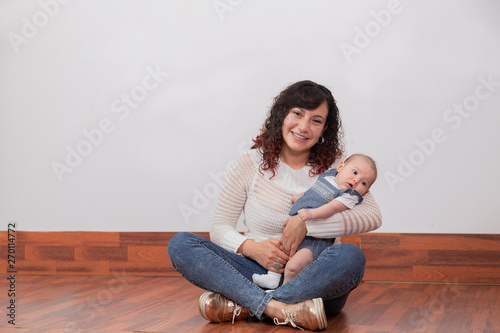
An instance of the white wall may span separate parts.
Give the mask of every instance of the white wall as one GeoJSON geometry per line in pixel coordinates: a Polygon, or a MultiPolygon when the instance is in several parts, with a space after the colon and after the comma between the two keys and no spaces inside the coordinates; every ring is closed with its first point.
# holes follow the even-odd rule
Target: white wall
{"type": "Polygon", "coordinates": [[[421,232],[500,233],[499,193],[500,144],[500,4],[494,0],[466,1],[291,1],[249,1],[229,0],[203,1],[63,0],[15,1],[0,1],[0,225],[17,220],[18,230],[161,231],[208,231],[221,182],[228,164],[250,145],[250,138],[256,135],[274,96],[290,83],[307,78],[329,86],[338,101],[344,124],[348,153],[365,152],[378,160],[380,178],[372,189],[383,212],[384,222],[381,232],[421,232]],[[78,158],[71,151],[86,155],[78,158]]]}

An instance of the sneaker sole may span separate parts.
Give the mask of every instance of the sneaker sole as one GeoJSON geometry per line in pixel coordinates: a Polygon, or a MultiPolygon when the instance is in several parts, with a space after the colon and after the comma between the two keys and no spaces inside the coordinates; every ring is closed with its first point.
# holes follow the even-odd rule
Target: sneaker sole
{"type": "Polygon", "coordinates": [[[313,299],[318,322],[319,330],[325,329],[327,326],[327,322],[326,315],[322,298],[316,298],[314,299],[313,299]]]}
{"type": "Polygon", "coordinates": [[[212,292],[206,292],[202,294],[199,299],[199,311],[203,318],[204,318],[209,321],[211,321],[207,316],[205,310],[206,300],[208,296],[212,294],[212,292]]]}

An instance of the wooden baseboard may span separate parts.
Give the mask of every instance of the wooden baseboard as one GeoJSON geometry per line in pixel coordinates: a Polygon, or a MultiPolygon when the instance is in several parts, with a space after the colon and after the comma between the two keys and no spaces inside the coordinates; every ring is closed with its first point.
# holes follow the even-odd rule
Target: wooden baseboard
{"type": "MultiPolygon", "coordinates": [[[[16,231],[15,254],[10,246],[10,251],[15,259],[15,270],[17,275],[62,275],[107,276],[111,275],[130,276],[180,276],[171,265],[167,251],[167,245],[174,232],[30,232],[16,231]]],[[[397,233],[370,233],[362,235],[343,237],[341,242],[357,244],[367,256],[367,265],[364,280],[369,281],[463,283],[500,284],[500,234],[419,234],[397,233]]],[[[0,274],[8,274],[10,270],[8,259],[9,249],[6,230],[0,233],[0,274]]],[[[200,232],[199,235],[208,238],[208,232],[200,232]]]]}

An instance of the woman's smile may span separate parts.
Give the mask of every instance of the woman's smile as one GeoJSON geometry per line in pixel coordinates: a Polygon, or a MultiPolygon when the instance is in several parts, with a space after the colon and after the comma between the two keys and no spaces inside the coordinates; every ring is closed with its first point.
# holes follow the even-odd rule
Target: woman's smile
{"type": "Polygon", "coordinates": [[[300,141],[304,141],[309,139],[308,138],[304,136],[300,135],[299,134],[292,131],[292,133],[291,131],[292,135],[300,141]]]}

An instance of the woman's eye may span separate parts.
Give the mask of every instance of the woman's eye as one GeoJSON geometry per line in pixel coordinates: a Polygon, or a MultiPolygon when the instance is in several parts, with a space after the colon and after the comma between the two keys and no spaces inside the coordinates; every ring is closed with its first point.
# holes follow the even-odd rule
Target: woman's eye
{"type": "Polygon", "coordinates": [[[322,125],[324,123],[320,120],[316,119],[314,120],[313,121],[313,122],[319,125],[322,125]]]}

